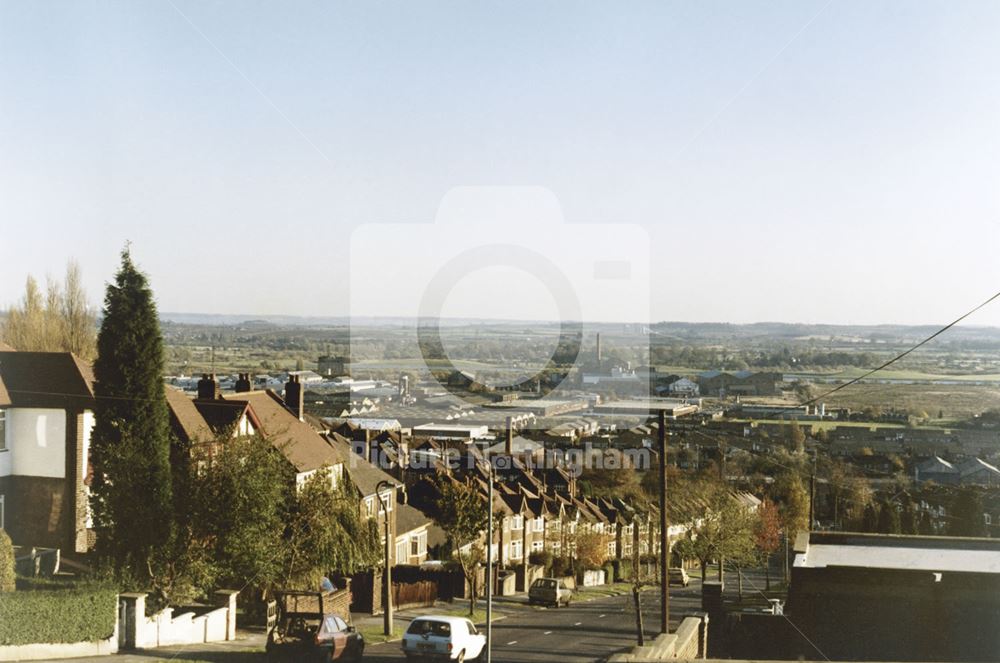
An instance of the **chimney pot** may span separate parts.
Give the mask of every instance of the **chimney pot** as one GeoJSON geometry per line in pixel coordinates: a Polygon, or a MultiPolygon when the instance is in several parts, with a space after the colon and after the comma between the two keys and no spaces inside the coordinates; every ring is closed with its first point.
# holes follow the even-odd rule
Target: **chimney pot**
{"type": "Polygon", "coordinates": [[[198,383],[197,387],[198,391],[198,399],[203,400],[214,400],[220,397],[219,387],[214,375],[204,374],[202,378],[198,383]]]}
{"type": "Polygon", "coordinates": [[[252,384],[250,380],[250,373],[239,373],[237,381],[235,385],[235,391],[238,393],[248,392],[252,390],[252,384]]]}

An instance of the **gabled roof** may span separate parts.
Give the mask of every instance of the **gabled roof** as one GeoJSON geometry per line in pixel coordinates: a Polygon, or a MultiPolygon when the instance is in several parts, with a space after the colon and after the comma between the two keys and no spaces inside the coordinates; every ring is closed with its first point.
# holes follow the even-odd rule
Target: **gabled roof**
{"type": "Polygon", "coordinates": [[[298,472],[308,472],[327,466],[332,466],[342,462],[341,456],[331,447],[329,443],[310,426],[300,420],[286,408],[283,400],[272,390],[236,393],[226,396],[225,400],[236,403],[245,402],[249,405],[264,437],[278,448],[298,472]]]}
{"type": "Polygon", "coordinates": [[[337,433],[331,433],[320,439],[325,441],[329,449],[343,462],[346,472],[363,497],[374,495],[378,492],[377,487],[383,481],[389,482],[393,487],[402,487],[401,483],[368,461],[352,451],[351,441],[337,433]]]}
{"type": "Polygon", "coordinates": [[[398,504],[396,518],[396,534],[399,536],[426,528],[434,523],[431,518],[418,509],[408,504],[398,504]]]}
{"type": "MultiPolygon", "coordinates": [[[[522,436],[514,436],[512,440],[512,449],[514,454],[535,453],[544,449],[544,445],[541,443],[522,436]]],[[[488,452],[495,454],[505,453],[506,447],[506,441],[502,441],[489,447],[488,452]]]]}
{"type": "Polygon", "coordinates": [[[1000,476],[1000,469],[985,461],[979,458],[973,458],[964,462],[958,466],[957,470],[963,477],[978,472],[983,471],[1000,476]]]}
{"type": "Polygon", "coordinates": [[[256,417],[250,414],[250,405],[245,401],[232,401],[220,399],[212,399],[210,400],[197,400],[193,401],[195,407],[212,430],[220,432],[230,431],[241,419],[245,415],[250,416],[257,424],[256,417]]]}
{"type": "Polygon", "coordinates": [[[165,387],[165,394],[172,422],[176,433],[185,441],[191,443],[207,442],[214,438],[215,434],[192,400],[181,391],[170,387],[165,387]]]}
{"type": "Polygon", "coordinates": [[[71,353],[63,352],[31,352],[5,351],[0,353],[0,404],[21,407],[92,409],[94,405],[94,378],[91,367],[71,353]]]}
{"type": "Polygon", "coordinates": [[[519,493],[517,494],[505,494],[500,497],[502,501],[513,514],[523,514],[526,509],[526,501],[523,495],[519,493]]]}

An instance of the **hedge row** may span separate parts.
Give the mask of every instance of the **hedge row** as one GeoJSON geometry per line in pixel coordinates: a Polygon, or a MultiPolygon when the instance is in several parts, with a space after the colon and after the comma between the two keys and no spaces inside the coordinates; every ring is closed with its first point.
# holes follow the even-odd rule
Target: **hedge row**
{"type": "Polygon", "coordinates": [[[117,594],[114,589],[99,587],[83,587],[74,589],[54,590],[22,591],[0,593],[0,646],[42,643],[66,643],[98,641],[111,637],[114,632],[117,608],[117,594]]]}

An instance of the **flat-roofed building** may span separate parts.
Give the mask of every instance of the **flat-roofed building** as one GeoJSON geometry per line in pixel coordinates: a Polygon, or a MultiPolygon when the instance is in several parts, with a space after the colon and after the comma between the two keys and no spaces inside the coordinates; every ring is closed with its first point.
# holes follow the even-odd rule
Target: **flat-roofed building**
{"type": "Polygon", "coordinates": [[[539,417],[548,417],[585,410],[589,405],[589,400],[582,398],[556,399],[552,398],[544,398],[542,399],[520,399],[511,401],[488,403],[483,406],[484,408],[504,410],[512,410],[532,413],[539,417]]]}
{"type": "Polygon", "coordinates": [[[802,636],[789,633],[790,657],[814,658],[818,649],[831,660],[902,661],[995,661],[1000,659],[1000,540],[968,538],[814,532],[799,534],[785,614],[802,636]]]}
{"type": "Polygon", "coordinates": [[[594,413],[605,415],[657,416],[660,411],[664,412],[666,417],[674,419],[693,414],[699,411],[699,405],[684,400],[674,399],[648,398],[650,399],[630,399],[613,401],[596,405],[592,409],[594,413]]]}
{"type": "Polygon", "coordinates": [[[432,437],[437,439],[470,441],[476,439],[490,437],[489,428],[485,425],[442,424],[429,423],[413,427],[412,431],[413,437],[432,437]]]}

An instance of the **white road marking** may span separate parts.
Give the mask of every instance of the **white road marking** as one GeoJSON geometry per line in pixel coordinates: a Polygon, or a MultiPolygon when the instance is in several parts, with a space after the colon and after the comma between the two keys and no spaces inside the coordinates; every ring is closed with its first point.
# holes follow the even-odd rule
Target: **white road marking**
{"type": "Polygon", "coordinates": [[[607,615],[604,614],[602,614],[598,616],[600,617],[598,618],[603,618],[607,615]]]}
{"type": "Polygon", "coordinates": [[[507,646],[511,646],[517,644],[518,641],[515,640],[507,643],[507,646]]]}
{"type": "Polygon", "coordinates": [[[579,626],[583,623],[582,622],[578,622],[573,625],[575,626],[579,626]]]}
{"type": "Polygon", "coordinates": [[[552,634],[552,631],[548,631],[544,632],[544,635],[548,635],[552,634]]]}

